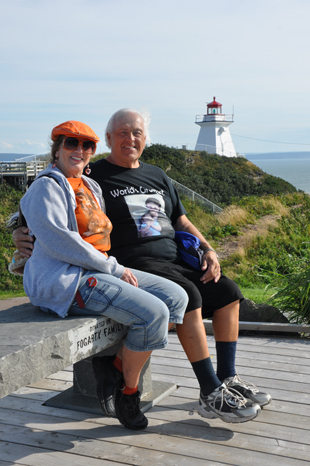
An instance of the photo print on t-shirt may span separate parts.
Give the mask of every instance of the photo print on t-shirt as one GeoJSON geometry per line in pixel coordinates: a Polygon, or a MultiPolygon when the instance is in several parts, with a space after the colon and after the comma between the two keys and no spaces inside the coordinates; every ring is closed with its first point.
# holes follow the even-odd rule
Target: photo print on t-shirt
{"type": "Polygon", "coordinates": [[[126,202],[131,216],[136,224],[138,237],[143,238],[152,237],[162,235],[171,235],[173,231],[173,228],[170,221],[165,214],[165,203],[163,197],[158,194],[137,194],[137,195],[124,196],[125,202],[126,202]]]}

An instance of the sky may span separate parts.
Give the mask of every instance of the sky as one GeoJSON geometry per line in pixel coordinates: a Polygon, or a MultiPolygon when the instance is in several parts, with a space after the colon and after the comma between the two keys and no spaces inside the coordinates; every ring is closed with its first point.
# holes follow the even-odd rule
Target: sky
{"type": "Polygon", "coordinates": [[[121,108],[127,107],[149,112],[151,119],[150,130],[152,143],[161,143],[169,146],[194,148],[199,131],[194,117],[205,113],[214,96],[223,106],[223,114],[234,114],[234,123],[229,127],[236,151],[241,154],[288,151],[310,151],[310,62],[309,58],[310,40],[310,0],[304,0],[145,0],[19,0],[0,0],[0,153],[41,153],[48,149],[49,136],[53,127],[68,119],[79,120],[91,126],[101,139],[97,152],[107,151],[104,140],[105,127],[111,115],[121,108]]]}

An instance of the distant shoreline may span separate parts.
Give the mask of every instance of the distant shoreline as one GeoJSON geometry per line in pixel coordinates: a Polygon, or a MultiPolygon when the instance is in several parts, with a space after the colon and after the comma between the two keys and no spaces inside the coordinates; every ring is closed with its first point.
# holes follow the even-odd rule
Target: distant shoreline
{"type": "Polygon", "coordinates": [[[296,159],[301,160],[306,159],[310,159],[310,150],[309,152],[303,151],[305,152],[281,152],[259,153],[251,153],[245,154],[247,159],[251,161],[258,160],[292,160],[296,159]]]}

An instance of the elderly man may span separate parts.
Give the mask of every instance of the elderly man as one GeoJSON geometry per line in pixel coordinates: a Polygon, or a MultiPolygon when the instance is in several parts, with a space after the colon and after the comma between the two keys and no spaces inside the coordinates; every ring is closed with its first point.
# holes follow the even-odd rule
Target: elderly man
{"type": "MultiPolygon", "coordinates": [[[[146,143],[148,131],[144,117],[139,113],[130,109],[122,109],[111,117],[106,130],[106,141],[111,150],[110,156],[91,165],[91,176],[101,186],[106,204],[106,212],[113,225],[111,240],[112,246],[110,254],[116,257],[118,261],[126,266],[145,271],[170,279],[184,288],[189,296],[189,302],[182,324],[176,326],[178,337],[192,366],[200,386],[198,413],[205,418],[219,418],[226,422],[244,422],[254,418],[260,413],[260,407],[271,402],[271,396],[258,390],[255,386],[240,379],[235,370],[235,358],[239,327],[239,305],[243,297],[237,285],[222,274],[216,254],[208,242],[188,219],[175,189],[163,171],[159,168],[139,161],[146,143]],[[199,237],[204,252],[201,271],[195,270],[183,262],[179,256],[174,238],[175,231],[185,231],[199,237]],[[157,202],[157,221],[161,227],[160,234],[141,236],[139,232],[142,216],[149,211],[145,204],[150,197],[157,202]],[[202,319],[202,310],[204,316],[212,318],[217,354],[217,374],[215,374],[209,354],[204,325],[202,319]]],[[[121,353],[115,358],[101,360],[102,378],[98,381],[100,402],[105,413],[109,414],[106,391],[109,385],[109,392],[118,379],[121,369],[121,353]]],[[[28,254],[29,250],[24,249],[27,244],[21,241],[30,238],[16,231],[15,242],[21,252],[28,254]]]]}

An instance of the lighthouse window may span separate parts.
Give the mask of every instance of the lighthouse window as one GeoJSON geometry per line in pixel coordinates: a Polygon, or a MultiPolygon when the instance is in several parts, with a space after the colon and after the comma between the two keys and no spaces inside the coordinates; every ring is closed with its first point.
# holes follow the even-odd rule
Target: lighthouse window
{"type": "Polygon", "coordinates": [[[208,108],[208,114],[221,114],[221,107],[217,107],[215,108],[208,108]]]}

